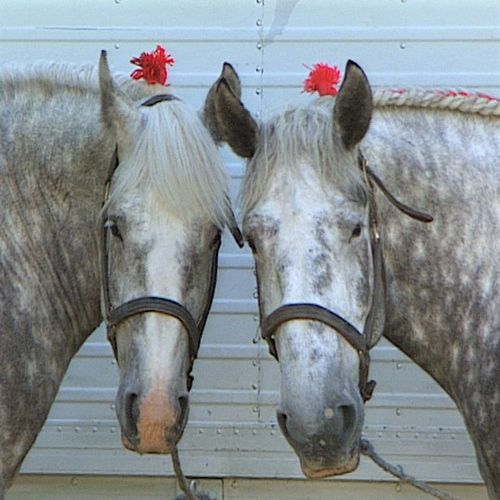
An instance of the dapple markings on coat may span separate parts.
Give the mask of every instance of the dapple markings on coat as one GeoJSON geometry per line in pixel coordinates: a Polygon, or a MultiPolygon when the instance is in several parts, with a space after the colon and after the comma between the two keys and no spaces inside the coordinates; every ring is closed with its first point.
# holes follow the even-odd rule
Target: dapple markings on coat
{"type": "MultiPolygon", "coordinates": [[[[105,60],[101,58],[99,79],[95,68],[43,63],[30,67],[5,67],[0,74],[0,197],[1,203],[0,246],[0,498],[8,487],[44,423],[69,362],[86,338],[101,323],[99,254],[97,236],[107,177],[115,148],[121,161],[112,178],[111,195],[103,214],[116,225],[110,243],[110,297],[115,306],[131,298],[151,294],[179,301],[198,319],[206,299],[212,260],[224,225],[233,223],[225,172],[213,140],[197,114],[178,99],[159,103],[151,107],[139,106],[147,97],[165,92],[165,87],[133,82],[125,75],[116,74],[113,82],[105,60]]],[[[117,334],[120,386],[117,397],[117,411],[125,446],[140,452],[169,452],[181,437],[187,418],[187,337],[177,319],[149,312],[120,323],[117,334]]]]}
{"type": "MultiPolygon", "coordinates": [[[[475,447],[480,470],[492,499],[500,496],[500,323],[500,261],[498,254],[500,227],[500,100],[422,91],[376,92],[373,97],[364,72],[354,63],[348,64],[343,85],[336,99],[324,97],[303,106],[291,106],[259,125],[238,99],[226,77],[215,84],[209,96],[213,127],[248,163],[241,194],[244,233],[253,249],[259,281],[260,312],[262,319],[283,304],[298,302],[317,303],[343,316],[362,332],[373,297],[373,275],[367,206],[368,188],[359,164],[359,149],[390,191],[406,204],[429,212],[435,220],[427,225],[413,220],[394,208],[378,189],[374,191],[386,273],[385,336],[429,373],[457,403],[475,447]]],[[[281,400],[277,417],[285,436],[296,452],[305,475],[319,477],[348,472],[357,468],[364,411],[358,388],[358,355],[346,341],[320,322],[298,320],[283,323],[275,333],[281,373],[281,400]]]]}

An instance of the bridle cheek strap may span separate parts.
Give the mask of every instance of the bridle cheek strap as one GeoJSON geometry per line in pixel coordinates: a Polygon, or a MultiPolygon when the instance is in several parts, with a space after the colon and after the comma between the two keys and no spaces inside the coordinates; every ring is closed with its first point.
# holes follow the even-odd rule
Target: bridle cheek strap
{"type": "Polygon", "coordinates": [[[198,321],[196,322],[191,313],[181,304],[171,299],[153,296],[147,296],[133,299],[113,308],[111,304],[109,281],[109,253],[108,248],[109,228],[104,220],[105,214],[101,222],[101,270],[103,305],[104,315],[107,328],[107,337],[111,345],[115,359],[118,364],[118,357],[116,335],[117,326],[122,322],[136,315],[153,312],[162,314],[178,319],[183,326],[188,336],[189,354],[188,383],[188,390],[190,390],[192,383],[191,373],[194,361],[197,356],[203,331],[213,299],[217,280],[218,262],[218,256],[221,243],[220,236],[212,251],[212,256],[207,294],[205,303],[198,321]]]}
{"type": "Polygon", "coordinates": [[[110,311],[107,320],[107,337],[112,347],[115,358],[118,360],[117,352],[116,331],[118,324],[134,316],[150,312],[160,313],[177,319],[183,326],[188,334],[189,344],[189,359],[191,366],[197,354],[200,338],[200,331],[194,319],[187,309],[179,303],[170,299],[152,296],[147,296],[131,300],[115,308],[110,311]]]}
{"type": "Polygon", "coordinates": [[[376,382],[374,381],[368,381],[368,372],[370,360],[368,343],[367,342],[368,335],[363,335],[350,323],[341,316],[330,310],[314,303],[291,303],[279,307],[264,319],[261,324],[262,337],[268,342],[270,352],[279,362],[275,342],[274,335],[278,327],[284,323],[293,320],[308,320],[320,322],[333,329],[341,335],[356,351],[359,357],[359,389],[364,402],[371,398],[376,382]]]}
{"type": "MultiPolygon", "coordinates": [[[[368,379],[370,358],[369,351],[376,343],[382,335],[385,321],[385,310],[386,278],[379,232],[377,208],[374,197],[373,182],[378,186],[389,201],[404,214],[416,220],[428,223],[434,219],[429,214],[414,209],[402,203],[393,196],[368,166],[365,158],[360,151],[359,156],[359,166],[365,177],[369,202],[369,213],[370,235],[374,276],[372,303],[366,319],[363,333],[338,314],[317,304],[311,303],[302,303],[286,304],[279,307],[261,321],[261,328],[262,336],[268,343],[270,352],[279,362],[274,335],[277,328],[286,322],[293,320],[305,320],[318,321],[333,329],[339,334],[357,351],[359,358],[359,390],[364,402],[371,398],[376,382],[368,379]]],[[[261,303],[258,304],[262,312],[261,303]]]]}
{"type": "MultiPolygon", "coordinates": [[[[109,294],[109,283],[107,270],[108,262],[107,244],[102,245],[103,253],[101,257],[103,274],[103,289],[105,312],[105,318],[107,326],[107,337],[112,347],[115,358],[118,363],[116,335],[116,327],[122,322],[136,315],[152,312],[163,314],[179,320],[188,335],[189,347],[189,374],[191,371],[193,363],[197,356],[202,334],[213,299],[216,285],[218,265],[218,255],[221,243],[220,238],[213,250],[209,279],[209,285],[204,306],[199,321],[195,321],[191,313],[181,304],[171,299],[153,296],[147,296],[133,299],[115,308],[111,308],[109,294]]],[[[108,232],[103,224],[103,234],[108,232]]],[[[107,239],[108,235],[104,234],[103,239],[107,239]]]]}

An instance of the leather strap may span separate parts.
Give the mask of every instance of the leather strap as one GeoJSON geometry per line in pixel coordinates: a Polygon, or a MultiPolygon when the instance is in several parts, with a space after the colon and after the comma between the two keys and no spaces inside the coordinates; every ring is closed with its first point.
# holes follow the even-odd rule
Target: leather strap
{"type": "Polygon", "coordinates": [[[146,107],[151,107],[159,103],[164,102],[168,102],[177,100],[178,101],[180,99],[175,96],[171,94],[158,94],[149,98],[140,105],[146,107]]]}
{"type": "Polygon", "coordinates": [[[192,364],[197,354],[201,333],[199,328],[192,316],[186,308],[179,303],[170,299],[159,297],[148,296],[134,299],[133,299],[111,310],[109,313],[107,321],[107,337],[112,346],[115,357],[117,360],[116,326],[123,321],[137,315],[149,312],[154,312],[164,314],[175,318],[181,322],[187,333],[189,341],[189,354],[190,364],[192,364]]]}
{"type": "Polygon", "coordinates": [[[273,339],[274,333],[279,326],[291,320],[311,320],[318,321],[338,331],[348,342],[352,346],[359,352],[367,350],[366,340],[352,324],[336,313],[322,306],[312,303],[290,303],[281,306],[276,309],[262,321],[261,326],[262,336],[265,340],[269,340],[273,339]]]}

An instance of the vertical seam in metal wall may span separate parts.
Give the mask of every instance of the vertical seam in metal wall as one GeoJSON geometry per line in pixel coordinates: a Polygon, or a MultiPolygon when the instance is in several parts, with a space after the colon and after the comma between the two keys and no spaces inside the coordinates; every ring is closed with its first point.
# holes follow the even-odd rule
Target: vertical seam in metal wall
{"type": "MultiPolygon", "coordinates": [[[[258,26],[260,20],[260,25],[258,31],[258,39],[256,48],[260,53],[260,62],[256,69],[259,73],[259,105],[258,118],[262,121],[263,111],[263,102],[264,94],[263,90],[264,58],[264,29],[265,7],[265,0],[256,0],[257,4],[260,5],[260,16],[257,21],[258,26]]],[[[258,372],[257,389],[257,413],[258,423],[262,422],[261,410],[262,376],[262,370],[261,353],[262,345],[260,331],[260,321],[258,321],[257,336],[257,368],[258,372]]],[[[258,315],[261,313],[258,310],[258,315]]]]}

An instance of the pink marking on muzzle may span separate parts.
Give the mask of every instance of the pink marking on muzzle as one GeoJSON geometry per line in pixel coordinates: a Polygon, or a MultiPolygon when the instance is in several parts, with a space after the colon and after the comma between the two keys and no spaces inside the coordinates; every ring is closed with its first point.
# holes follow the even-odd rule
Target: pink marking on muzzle
{"type": "Polygon", "coordinates": [[[139,419],[137,423],[138,443],[136,451],[140,453],[156,453],[167,454],[171,452],[176,443],[179,436],[179,425],[178,418],[180,418],[180,413],[178,409],[172,406],[169,402],[167,394],[163,391],[156,390],[149,393],[142,401],[139,407],[139,419]]]}

